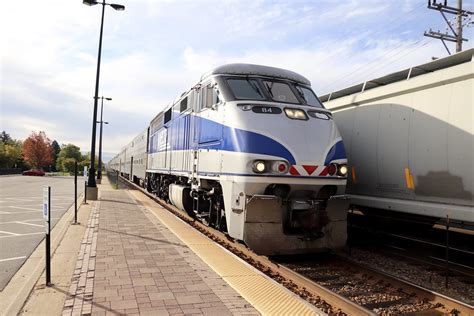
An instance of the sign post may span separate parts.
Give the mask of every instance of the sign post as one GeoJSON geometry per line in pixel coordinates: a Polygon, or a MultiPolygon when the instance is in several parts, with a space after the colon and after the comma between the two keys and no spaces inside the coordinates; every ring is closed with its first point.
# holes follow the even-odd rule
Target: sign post
{"type": "Polygon", "coordinates": [[[87,187],[88,175],[88,171],[87,166],[84,166],[83,173],[85,183],[84,190],[84,204],[87,204],[87,187]]]}
{"type": "Polygon", "coordinates": [[[45,222],[45,230],[46,234],[45,238],[46,250],[46,286],[51,286],[51,272],[50,243],[51,221],[51,188],[52,187],[48,186],[43,188],[43,218],[45,222]]]}
{"type": "Polygon", "coordinates": [[[74,224],[77,224],[77,174],[78,170],[77,165],[77,161],[75,161],[74,168],[74,204],[75,208],[74,217],[74,224]]]}

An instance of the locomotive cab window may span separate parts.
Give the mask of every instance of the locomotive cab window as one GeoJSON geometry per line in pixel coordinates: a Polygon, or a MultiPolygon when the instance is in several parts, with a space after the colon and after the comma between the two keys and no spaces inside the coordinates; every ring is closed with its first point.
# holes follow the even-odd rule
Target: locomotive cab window
{"type": "Polygon", "coordinates": [[[303,98],[307,105],[313,106],[321,108],[325,108],[322,104],[311,89],[301,86],[297,85],[296,88],[301,97],[303,98]]]}
{"type": "Polygon", "coordinates": [[[274,101],[288,103],[296,103],[294,104],[300,103],[288,84],[282,82],[268,81],[264,81],[264,84],[269,94],[274,101]]]}
{"type": "Polygon", "coordinates": [[[201,109],[210,108],[214,107],[212,106],[219,102],[219,98],[218,95],[217,90],[212,87],[212,85],[207,85],[207,86],[201,89],[201,109]]]}
{"type": "Polygon", "coordinates": [[[260,88],[257,80],[251,79],[236,79],[232,78],[226,80],[233,94],[236,99],[245,100],[265,100],[266,98],[263,92],[260,88]]]}

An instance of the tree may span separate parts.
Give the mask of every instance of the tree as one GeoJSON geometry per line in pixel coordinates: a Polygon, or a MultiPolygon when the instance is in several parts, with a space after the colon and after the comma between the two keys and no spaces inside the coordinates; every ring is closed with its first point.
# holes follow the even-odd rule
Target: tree
{"type": "MultiPolygon", "coordinates": [[[[83,160],[80,163],[81,168],[83,168],[85,165],[88,169],[90,168],[91,158],[91,157],[90,153],[87,153],[87,154],[83,156],[83,160]]],[[[94,165],[96,171],[98,167],[98,158],[96,154],[95,159],[95,163],[94,165]]]]}
{"type": "MultiPolygon", "coordinates": [[[[74,174],[75,164],[76,160],[72,158],[66,158],[61,161],[61,163],[62,169],[59,169],[65,172],[69,172],[70,174],[74,174]]],[[[81,170],[78,161],[78,172],[80,173],[81,170]]]]}
{"type": "Polygon", "coordinates": [[[62,145],[61,150],[59,153],[58,158],[56,164],[56,168],[61,171],[68,172],[73,172],[74,168],[74,161],[80,163],[83,159],[82,155],[78,146],[71,144],[62,145]]]}
{"type": "Polygon", "coordinates": [[[0,135],[0,141],[5,144],[8,143],[12,142],[12,139],[9,134],[4,131],[2,131],[2,133],[0,135]]]}
{"type": "MultiPolygon", "coordinates": [[[[85,154],[87,155],[83,155],[83,159],[80,163],[80,170],[83,170],[85,166],[89,171],[91,162],[91,157],[90,153],[85,154]]],[[[95,165],[95,170],[99,169],[98,168],[98,158],[96,154],[95,158],[95,162],[94,167],[95,165]]]]}
{"type": "Polygon", "coordinates": [[[0,168],[6,168],[21,167],[23,163],[22,154],[22,145],[21,141],[15,140],[12,139],[9,134],[4,131],[0,135],[0,168]]]}
{"type": "Polygon", "coordinates": [[[34,132],[24,141],[23,146],[23,152],[24,160],[33,168],[42,168],[51,165],[53,162],[53,155],[54,151],[50,139],[46,135],[44,131],[40,131],[39,133],[34,132]]]}
{"type": "Polygon", "coordinates": [[[61,150],[61,148],[59,144],[56,140],[53,140],[52,144],[51,144],[53,148],[53,171],[57,171],[56,165],[57,163],[58,156],[61,150]]]}

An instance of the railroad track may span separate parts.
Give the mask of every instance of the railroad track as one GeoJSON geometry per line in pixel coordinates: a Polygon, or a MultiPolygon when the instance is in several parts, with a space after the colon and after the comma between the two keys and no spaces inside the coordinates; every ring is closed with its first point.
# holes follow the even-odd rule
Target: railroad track
{"type": "Polygon", "coordinates": [[[330,255],[323,258],[314,256],[310,258],[285,260],[284,258],[278,260],[281,264],[294,271],[334,292],[379,315],[393,315],[408,314],[413,315],[420,313],[463,315],[472,315],[474,311],[472,306],[435,292],[381,271],[337,255],[330,255]]]}
{"type": "Polygon", "coordinates": [[[348,228],[350,243],[356,247],[359,243],[362,247],[371,246],[379,249],[386,248],[391,248],[390,252],[397,252],[393,249],[400,249],[398,253],[406,257],[410,256],[419,261],[422,260],[426,264],[437,266],[444,265],[451,270],[467,276],[474,276],[474,250],[472,246],[474,242],[474,230],[462,229],[454,227],[449,227],[449,237],[447,234],[446,227],[432,222],[418,220],[402,219],[394,219],[381,216],[367,216],[353,212],[348,215],[349,224],[348,228]]]}
{"type": "MultiPolygon", "coordinates": [[[[472,248],[473,232],[450,227],[450,235],[454,242],[447,248],[440,236],[435,234],[440,232],[433,232],[429,228],[432,226],[425,223],[417,230],[415,225],[409,229],[404,229],[402,225],[393,224],[390,228],[383,225],[375,225],[367,220],[367,225],[363,226],[360,220],[355,226],[353,222],[349,227],[350,244],[348,257],[356,262],[379,266],[381,270],[395,274],[409,281],[472,305],[474,304],[474,260],[474,252],[472,248]],[[399,231],[395,231],[397,226],[401,226],[399,231]]],[[[446,227],[444,227],[442,232],[446,234],[446,227]]]]}
{"type": "Polygon", "coordinates": [[[204,234],[293,292],[329,315],[378,315],[400,314],[400,311],[393,308],[402,308],[404,306],[391,304],[387,302],[403,302],[407,312],[433,311],[463,315],[470,315],[473,311],[471,306],[462,303],[396,279],[391,276],[381,274],[375,271],[369,273],[367,268],[362,267],[352,262],[339,258],[340,265],[346,268],[328,271],[321,273],[325,268],[321,266],[312,268],[306,263],[297,263],[285,264],[254,253],[245,246],[233,240],[226,235],[197,221],[190,217],[186,213],[163,201],[125,178],[120,178],[128,186],[138,190],[204,234]],[[350,291],[353,280],[339,279],[339,284],[333,283],[328,285],[328,280],[337,280],[338,276],[346,269],[353,275],[361,276],[358,281],[359,285],[365,284],[365,290],[358,291],[356,295],[351,295],[350,291]],[[395,297],[395,299],[379,300],[379,304],[374,304],[372,287],[380,288],[379,299],[385,293],[386,297],[395,297]],[[411,309],[407,307],[410,302],[411,309]],[[345,292],[340,290],[346,288],[345,292]],[[319,274],[319,278],[314,276],[319,274]],[[397,297],[403,294],[403,297],[397,297]]]}

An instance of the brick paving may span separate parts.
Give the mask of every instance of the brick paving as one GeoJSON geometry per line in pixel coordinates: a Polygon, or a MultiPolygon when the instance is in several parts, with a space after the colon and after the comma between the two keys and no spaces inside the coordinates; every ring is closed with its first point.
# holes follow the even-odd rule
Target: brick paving
{"type": "Polygon", "coordinates": [[[100,202],[95,202],[88,220],[86,230],[82,242],[68,294],[66,298],[63,310],[63,315],[90,315],[92,311],[93,285],[95,273],[95,263],[97,240],[100,202]]]}
{"type": "Polygon", "coordinates": [[[66,301],[63,314],[68,315],[158,315],[260,315],[257,311],[213,271],[175,236],[153,215],[145,208],[136,204],[127,191],[117,190],[105,191],[101,192],[101,201],[95,203],[84,239],[70,291],[69,297],[66,301]]]}

